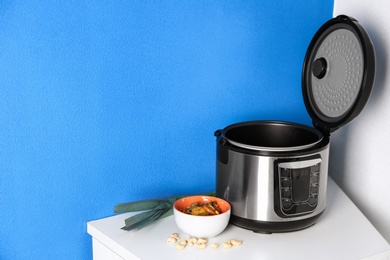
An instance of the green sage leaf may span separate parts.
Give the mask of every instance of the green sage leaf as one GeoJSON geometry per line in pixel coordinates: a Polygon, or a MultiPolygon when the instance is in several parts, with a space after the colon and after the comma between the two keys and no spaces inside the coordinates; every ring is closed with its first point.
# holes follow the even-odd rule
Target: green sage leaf
{"type": "Polygon", "coordinates": [[[121,228],[128,231],[135,229],[140,229],[157,220],[161,218],[170,210],[170,207],[161,207],[161,208],[148,211],[141,213],[140,213],[129,218],[125,219],[125,226],[121,228]]]}
{"type": "Polygon", "coordinates": [[[124,203],[117,204],[114,208],[114,213],[118,213],[133,212],[149,210],[153,209],[162,204],[167,203],[163,200],[159,199],[155,199],[153,200],[144,200],[132,202],[124,203]]]}

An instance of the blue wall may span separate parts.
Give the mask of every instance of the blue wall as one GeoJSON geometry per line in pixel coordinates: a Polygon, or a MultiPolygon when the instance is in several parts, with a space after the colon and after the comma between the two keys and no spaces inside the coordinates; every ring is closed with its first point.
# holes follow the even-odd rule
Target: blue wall
{"type": "Polygon", "coordinates": [[[215,190],[215,140],[212,132],[229,124],[245,120],[262,119],[287,120],[310,124],[301,96],[300,74],[305,51],[315,31],[332,16],[333,0],[291,1],[207,1],[199,0],[181,1],[1,1],[0,8],[0,259],[91,259],[91,240],[85,229],[87,221],[112,215],[115,203],[164,196],[197,193],[215,190]]]}

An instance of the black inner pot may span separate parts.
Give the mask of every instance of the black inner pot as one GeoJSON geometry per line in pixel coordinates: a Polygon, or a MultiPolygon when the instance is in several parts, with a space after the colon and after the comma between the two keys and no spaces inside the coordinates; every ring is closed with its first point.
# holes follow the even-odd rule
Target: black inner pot
{"type": "Polygon", "coordinates": [[[223,134],[228,141],[233,144],[245,148],[259,150],[276,150],[285,151],[303,149],[313,146],[322,140],[323,136],[321,132],[314,128],[299,124],[293,123],[273,121],[255,121],[253,122],[249,122],[241,123],[229,126],[224,130],[223,134]]]}

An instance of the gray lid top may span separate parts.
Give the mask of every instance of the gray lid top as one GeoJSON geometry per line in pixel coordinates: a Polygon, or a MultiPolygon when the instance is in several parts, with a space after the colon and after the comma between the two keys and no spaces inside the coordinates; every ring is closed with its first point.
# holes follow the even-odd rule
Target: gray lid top
{"type": "Polygon", "coordinates": [[[319,47],[313,62],[322,62],[321,67],[324,75],[311,73],[311,86],[315,104],[321,112],[329,117],[337,117],[341,116],[349,110],[355,102],[360,90],[362,81],[364,56],[362,48],[355,34],[348,30],[344,29],[340,29],[332,32],[325,38],[319,47]]]}
{"type": "Polygon", "coordinates": [[[324,132],[329,133],[346,124],[352,120],[361,112],[369,97],[374,82],[375,74],[375,55],[373,46],[370,39],[364,29],[359,25],[355,19],[343,15],[332,19],[323,25],[317,32],[313,38],[307,51],[303,68],[302,79],[302,87],[305,104],[308,111],[313,120],[314,126],[324,132]]]}

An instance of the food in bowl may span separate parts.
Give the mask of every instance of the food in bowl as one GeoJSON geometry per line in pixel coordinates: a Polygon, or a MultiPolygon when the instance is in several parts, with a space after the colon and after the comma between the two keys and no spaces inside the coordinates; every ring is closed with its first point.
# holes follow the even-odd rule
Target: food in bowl
{"type": "Polygon", "coordinates": [[[211,196],[203,196],[191,196],[182,198],[176,201],[173,206],[174,215],[175,221],[179,229],[190,236],[197,237],[211,238],[218,235],[227,227],[230,218],[231,210],[230,204],[226,201],[220,198],[211,196]],[[205,211],[207,210],[202,207],[207,205],[219,208],[218,213],[212,214],[211,212],[199,214],[203,211],[199,209],[200,207],[205,211]],[[187,211],[188,209],[191,213],[190,215],[187,211]],[[197,210],[193,210],[198,207],[199,207],[197,210]]]}
{"type": "Polygon", "coordinates": [[[191,215],[202,216],[217,215],[221,213],[222,213],[222,211],[217,202],[218,201],[213,200],[213,201],[205,203],[201,202],[195,202],[193,203],[184,210],[183,212],[191,215]]]}

